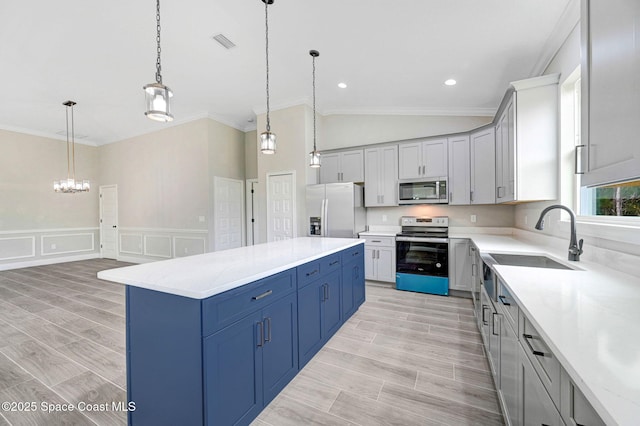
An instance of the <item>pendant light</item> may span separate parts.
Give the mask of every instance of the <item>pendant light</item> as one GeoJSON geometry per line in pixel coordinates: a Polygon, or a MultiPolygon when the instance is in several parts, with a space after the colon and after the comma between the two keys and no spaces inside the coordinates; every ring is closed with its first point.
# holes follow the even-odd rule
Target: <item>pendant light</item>
{"type": "Polygon", "coordinates": [[[266,104],[267,108],[266,115],[266,131],[260,134],[260,149],[263,154],[275,154],[276,150],[276,135],[271,132],[270,123],[269,93],[269,55],[268,32],[268,5],[273,4],[274,0],[261,0],[265,5],[265,36],[266,44],[265,42],[266,50],[266,104]]]}
{"type": "Polygon", "coordinates": [[[160,1],[157,0],[156,16],[157,28],[157,35],[156,39],[157,43],[156,83],[147,84],[143,87],[146,99],[146,110],[145,115],[152,120],[164,122],[169,122],[173,120],[173,116],[170,109],[170,98],[174,96],[170,88],[162,84],[161,65],[161,54],[160,33],[161,29],[160,20],[160,1]]]}
{"type": "Polygon", "coordinates": [[[76,180],[75,173],[75,148],[74,125],[74,106],[76,102],[70,100],[63,103],[66,107],[66,123],[67,145],[67,178],[58,181],[54,181],[54,191],[65,193],[88,192],[90,189],[90,184],[89,180],[76,180]],[[69,134],[69,110],[71,110],[71,138],[69,134]]]}
{"type": "Polygon", "coordinates": [[[312,58],[312,62],[313,66],[312,71],[313,102],[313,151],[309,153],[310,159],[309,166],[313,168],[319,168],[321,164],[320,152],[316,149],[316,99],[315,92],[316,94],[315,85],[315,59],[319,56],[319,52],[316,50],[310,50],[309,53],[312,58]]]}

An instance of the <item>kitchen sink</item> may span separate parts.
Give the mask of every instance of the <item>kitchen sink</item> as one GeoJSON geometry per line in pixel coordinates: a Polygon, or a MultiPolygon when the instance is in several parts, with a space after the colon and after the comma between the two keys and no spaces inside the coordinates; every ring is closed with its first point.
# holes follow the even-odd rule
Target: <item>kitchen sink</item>
{"type": "Polygon", "coordinates": [[[574,268],[565,265],[543,255],[526,255],[500,254],[490,253],[489,255],[493,258],[498,265],[520,266],[527,267],[546,268],[553,269],[574,270],[574,268]]]}

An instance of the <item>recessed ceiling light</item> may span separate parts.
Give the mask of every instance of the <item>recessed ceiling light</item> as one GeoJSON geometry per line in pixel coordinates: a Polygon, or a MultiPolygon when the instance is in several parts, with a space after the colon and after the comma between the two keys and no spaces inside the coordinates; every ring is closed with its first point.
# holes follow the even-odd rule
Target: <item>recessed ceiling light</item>
{"type": "Polygon", "coordinates": [[[338,87],[343,89],[346,88],[347,88],[347,84],[343,82],[339,82],[341,83],[338,83],[338,87]]]}
{"type": "Polygon", "coordinates": [[[444,82],[445,85],[450,86],[456,85],[457,81],[453,79],[449,79],[444,82]]]}

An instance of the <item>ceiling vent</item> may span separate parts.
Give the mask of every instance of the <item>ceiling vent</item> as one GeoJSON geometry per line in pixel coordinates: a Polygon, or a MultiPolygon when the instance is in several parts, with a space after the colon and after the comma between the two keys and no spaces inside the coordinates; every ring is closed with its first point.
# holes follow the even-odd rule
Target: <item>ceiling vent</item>
{"type": "Polygon", "coordinates": [[[235,44],[222,34],[219,34],[212,37],[216,41],[221,45],[227,49],[230,49],[236,46],[235,44]]]}

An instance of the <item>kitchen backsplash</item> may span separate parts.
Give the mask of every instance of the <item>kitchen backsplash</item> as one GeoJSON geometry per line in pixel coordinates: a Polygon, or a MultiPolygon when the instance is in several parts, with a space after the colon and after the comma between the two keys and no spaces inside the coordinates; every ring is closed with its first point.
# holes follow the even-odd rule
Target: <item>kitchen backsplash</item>
{"type": "Polygon", "coordinates": [[[424,205],[401,206],[395,207],[376,207],[367,209],[367,225],[372,226],[377,226],[381,225],[390,226],[399,226],[401,216],[449,216],[449,227],[514,227],[514,206],[506,205],[486,205],[456,206],[433,204],[426,204],[424,205]],[[473,215],[475,215],[476,223],[471,221],[473,215]]]}

